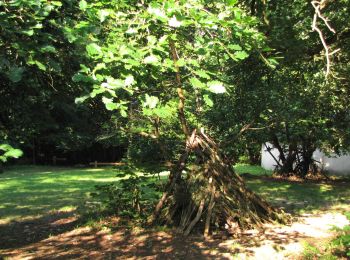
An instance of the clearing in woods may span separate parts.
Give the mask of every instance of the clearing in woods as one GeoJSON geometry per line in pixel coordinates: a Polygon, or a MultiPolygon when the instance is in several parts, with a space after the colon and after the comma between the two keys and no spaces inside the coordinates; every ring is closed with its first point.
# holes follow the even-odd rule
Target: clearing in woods
{"type": "Polygon", "coordinates": [[[119,169],[105,168],[80,169],[49,167],[15,167],[0,176],[0,252],[2,256],[15,259],[32,258],[81,258],[85,257],[112,258],[140,258],[151,259],[156,257],[173,259],[186,257],[204,259],[214,257],[243,259],[248,258],[273,259],[301,257],[307,244],[324,247],[335,234],[330,229],[334,226],[342,227],[349,222],[342,213],[350,209],[350,191],[348,181],[337,181],[326,183],[309,182],[305,183],[277,180],[267,176],[271,173],[254,166],[238,165],[235,170],[243,175],[251,189],[264,196],[273,204],[281,207],[294,216],[293,224],[287,226],[267,225],[262,231],[250,230],[234,237],[224,234],[217,234],[206,240],[200,235],[192,235],[186,238],[167,228],[155,228],[151,229],[125,225],[119,218],[115,217],[102,220],[90,220],[82,219],[79,214],[84,208],[83,201],[87,200],[95,185],[109,183],[117,180],[116,175],[119,169]]]}

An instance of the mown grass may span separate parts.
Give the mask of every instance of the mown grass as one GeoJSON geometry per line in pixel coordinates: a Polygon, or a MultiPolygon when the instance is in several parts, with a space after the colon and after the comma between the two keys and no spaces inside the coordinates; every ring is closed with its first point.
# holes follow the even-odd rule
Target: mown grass
{"type": "Polygon", "coordinates": [[[253,179],[249,178],[247,182],[248,187],[264,197],[269,201],[276,205],[284,208],[291,213],[303,214],[301,213],[316,213],[322,210],[326,210],[331,211],[335,210],[346,211],[350,209],[350,188],[346,185],[315,183],[296,183],[285,181],[274,181],[270,179],[259,179],[257,178],[253,179]]]}
{"type": "MultiPolygon", "coordinates": [[[[82,205],[94,190],[95,185],[111,183],[120,179],[127,170],[123,168],[114,169],[110,168],[98,168],[84,169],[30,166],[22,166],[7,169],[4,174],[0,174],[0,222],[6,222],[12,220],[19,220],[44,215],[54,210],[72,210],[82,205]]],[[[337,186],[325,184],[303,183],[295,183],[280,181],[272,181],[267,179],[261,178],[261,175],[271,175],[270,171],[263,170],[260,166],[236,165],[235,170],[239,173],[249,173],[257,177],[247,179],[247,183],[250,188],[262,195],[275,204],[284,207],[292,212],[298,213],[321,210],[322,209],[332,209],[347,208],[350,203],[350,189],[344,185],[337,186]]],[[[160,178],[164,181],[168,172],[154,166],[152,169],[144,168],[136,168],[132,170],[138,174],[150,173],[154,181],[158,179],[157,172],[162,171],[160,178]]]]}
{"type": "Polygon", "coordinates": [[[98,169],[85,169],[63,168],[35,166],[23,166],[21,167],[14,167],[6,170],[5,173],[0,175],[0,221],[6,221],[30,217],[40,216],[54,210],[70,210],[80,206],[97,184],[109,183],[116,180],[116,172],[110,168],[98,169]]]}
{"type": "Polygon", "coordinates": [[[235,171],[239,174],[249,173],[250,174],[258,176],[267,175],[272,175],[273,171],[269,170],[265,170],[265,169],[258,165],[240,164],[236,164],[234,167],[235,171]]]}

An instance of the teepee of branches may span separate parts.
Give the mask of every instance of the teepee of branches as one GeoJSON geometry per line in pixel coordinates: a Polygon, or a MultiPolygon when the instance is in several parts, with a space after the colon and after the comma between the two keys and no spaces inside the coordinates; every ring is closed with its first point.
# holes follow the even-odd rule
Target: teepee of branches
{"type": "Polygon", "coordinates": [[[205,235],[208,235],[211,227],[222,228],[228,229],[235,232],[243,229],[261,226],[262,223],[272,221],[284,223],[288,220],[287,215],[282,211],[271,206],[263,199],[247,188],[242,178],[235,173],[231,165],[227,163],[224,157],[220,154],[219,149],[215,142],[201,130],[194,130],[187,139],[186,148],[171,172],[167,188],[157,205],[152,218],[153,221],[170,223],[177,226],[187,236],[195,226],[203,228],[205,235]],[[187,160],[190,155],[195,157],[196,165],[189,170],[186,169],[187,160]]]}

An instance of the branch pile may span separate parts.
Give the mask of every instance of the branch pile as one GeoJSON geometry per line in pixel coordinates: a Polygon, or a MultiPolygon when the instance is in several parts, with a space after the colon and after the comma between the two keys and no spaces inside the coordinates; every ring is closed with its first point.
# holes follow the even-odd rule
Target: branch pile
{"type": "Polygon", "coordinates": [[[204,229],[204,235],[208,235],[211,227],[222,229],[226,229],[232,233],[236,233],[248,228],[259,228],[265,222],[276,221],[282,223],[288,222],[288,218],[284,212],[271,206],[263,199],[247,188],[242,178],[235,173],[231,165],[227,163],[223,156],[220,153],[218,147],[214,141],[201,130],[198,134],[195,129],[188,139],[186,149],[171,172],[169,182],[167,188],[159,202],[155,210],[152,220],[177,226],[187,236],[195,226],[204,229]],[[191,156],[195,157],[196,162],[195,165],[185,173],[187,159],[191,156]]]}

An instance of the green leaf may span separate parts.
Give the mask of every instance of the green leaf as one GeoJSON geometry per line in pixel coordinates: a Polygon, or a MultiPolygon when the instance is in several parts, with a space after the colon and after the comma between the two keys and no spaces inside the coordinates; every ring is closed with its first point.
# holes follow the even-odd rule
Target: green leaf
{"type": "Polygon", "coordinates": [[[207,106],[212,107],[213,107],[214,103],[213,103],[212,99],[210,99],[209,95],[204,95],[203,98],[204,101],[207,106]]]}
{"type": "Polygon", "coordinates": [[[238,1],[239,0],[226,0],[227,4],[230,6],[231,6],[235,5],[238,1]]]}
{"type": "Polygon", "coordinates": [[[62,6],[62,2],[58,1],[51,1],[50,3],[53,5],[58,6],[56,7],[61,7],[62,6]]]}
{"type": "Polygon", "coordinates": [[[21,32],[26,35],[31,36],[34,34],[34,30],[33,29],[30,29],[26,30],[22,30],[21,32]]]}
{"type": "Polygon", "coordinates": [[[148,45],[155,45],[157,42],[157,38],[155,36],[151,35],[147,36],[148,45]]]}
{"type": "Polygon", "coordinates": [[[86,95],[76,98],[75,99],[75,104],[81,104],[82,103],[90,97],[90,95],[86,95]]]}
{"type": "Polygon", "coordinates": [[[149,8],[148,6],[147,12],[152,15],[156,18],[162,21],[166,21],[167,19],[167,17],[164,11],[159,8],[155,6],[155,7],[150,6],[149,8]]]}
{"type": "Polygon", "coordinates": [[[88,5],[86,1],[85,0],[81,0],[79,3],[79,8],[84,11],[87,7],[88,5]]]}
{"type": "Polygon", "coordinates": [[[208,75],[204,70],[197,70],[193,72],[195,73],[195,74],[202,78],[209,79],[210,79],[209,73],[208,75]]]}
{"type": "Polygon", "coordinates": [[[35,60],[34,62],[40,70],[46,71],[46,69],[47,69],[45,65],[39,61],[35,60]]]}
{"type": "Polygon", "coordinates": [[[42,47],[39,49],[43,52],[50,53],[56,53],[56,50],[54,46],[50,45],[46,45],[42,47]]]}
{"type": "Polygon", "coordinates": [[[210,92],[218,94],[222,93],[225,93],[226,91],[225,87],[224,87],[222,82],[218,81],[210,81],[212,82],[208,82],[209,91],[212,91],[210,92]]]}
{"type": "Polygon", "coordinates": [[[169,19],[168,24],[170,27],[178,28],[179,27],[182,25],[182,22],[178,20],[177,20],[176,16],[173,16],[173,17],[169,19]]]}
{"type": "Polygon", "coordinates": [[[190,82],[193,87],[199,89],[205,89],[206,87],[207,86],[198,79],[193,77],[189,79],[190,82]]]}
{"type": "Polygon", "coordinates": [[[4,153],[0,156],[0,161],[5,162],[6,162],[8,158],[17,158],[23,155],[23,153],[20,149],[16,149],[11,146],[12,145],[6,144],[0,144],[0,151],[1,149],[4,153]]]}
{"type": "Polygon", "coordinates": [[[121,109],[120,112],[121,116],[125,118],[128,116],[126,110],[125,109],[121,109]]]}
{"type": "Polygon", "coordinates": [[[154,96],[150,96],[147,94],[146,93],[145,98],[146,100],[143,105],[144,107],[148,107],[152,109],[156,107],[158,102],[159,102],[159,101],[158,97],[154,96]]]}
{"type": "Polygon", "coordinates": [[[134,84],[135,82],[134,77],[132,75],[128,75],[125,79],[124,81],[124,85],[126,86],[130,86],[134,84]]]}
{"type": "Polygon", "coordinates": [[[237,51],[236,53],[235,51],[234,57],[238,59],[242,60],[248,57],[249,55],[247,52],[243,51],[237,51]]]}
{"type": "Polygon", "coordinates": [[[97,96],[97,95],[105,92],[106,90],[102,88],[94,88],[92,92],[90,93],[90,97],[93,98],[97,96]]]}
{"type": "Polygon", "coordinates": [[[21,81],[21,80],[23,76],[24,68],[22,67],[11,67],[8,73],[8,76],[10,80],[14,83],[16,83],[20,81],[21,81]]]}
{"type": "Polygon", "coordinates": [[[235,44],[231,44],[227,46],[228,49],[237,51],[241,51],[242,49],[243,48],[239,45],[235,44]]]}
{"type": "Polygon", "coordinates": [[[172,111],[171,107],[167,106],[163,106],[165,107],[156,108],[154,111],[155,114],[159,117],[164,119],[169,118],[173,117],[172,116],[172,111]]]}
{"type": "Polygon", "coordinates": [[[150,55],[144,58],[144,63],[149,64],[155,64],[159,62],[159,57],[154,55],[150,55]]]}
{"type": "Polygon", "coordinates": [[[79,73],[74,74],[72,78],[73,82],[91,82],[94,80],[89,76],[85,75],[78,72],[79,73]]]}
{"type": "Polygon", "coordinates": [[[118,104],[114,103],[113,104],[113,100],[112,98],[108,98],[104,97],[103,96],[102,101],[105,105],[106,109],[111,111],[114,110],[118,109],[119,108],[118,104]]]}
{"type": "Polygon", "coordinates": [[[6,154],[2,155],[8,158],[10,157],[13,158],[18,158],[23,155],[23,152],[19,149],[12,149],[6,152],[4,153],[6,154]]]}
{"type": "Polygon", "coordinates": [[[103,9],[98,11],[98,15],[100,20],[100,22],[104,22],[107,16],[108,17],[110,13],[108,10],[104,9],[103,9]]]}
{"type": "Polygon", "coordinates": [[[123,88],[125,85],[125,81],[124,81],[120,79],[115,79],[111,77],[108,77],[107,80],[107,82],[102,83],[101,86],[105,88],[111,89],[113,90],[123,88]]]}
{"type": "Polygon", "coordinates": [[[89,56],[94,58],[95,57],[101,57],[103,53],[102,54],[102,50],[100,46],[95,43],[92,43],[86,46],[86,48],[87,52],[89,56]]]}
{"type": "Polygon", "coordinates": [[[185,59],[184,58],[180,58],[176,63],[179,67],[182,67],[186,65],[185,59]]]}

